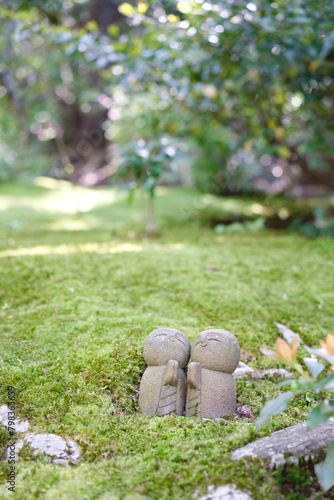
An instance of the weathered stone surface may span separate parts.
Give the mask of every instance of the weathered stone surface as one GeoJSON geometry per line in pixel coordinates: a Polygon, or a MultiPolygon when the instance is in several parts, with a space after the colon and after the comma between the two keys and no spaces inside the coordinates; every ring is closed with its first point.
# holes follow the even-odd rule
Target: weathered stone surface
{"type": "Polygon", "coordinates": [[[253,374],[255,370],[251,367],[245,363],[241,361],[240,360],[238,366],[233,373],[233,376],[234,378],[247,376],[253,374]]]}
{"type": "Polygon", "coordinates": [[[226,373],[232,374],[238,365],[240,358],[240,346],[235,336],[226,330],[211,329],[202,332],[196,337],[193,343],[191,353],[191,361],[201,363],[201,365],[210,370],[220,371],[226,373]]]}
{"type": "Polygon", "coordinates": [[[283,368],[279,368],[277,369],[267,369],[260,372],[262,375],[267,376],[277,375],[286,378],[292,378],[294,375],[290,372],[283,368]]]}
{"type": "Polygon", "coordinates": [[[212,329],[200,333],[195,339],[192,347],[191,356],[191,362],[188,368],[188,385],[186,409],[186,416],[196,416],[202,418],[217,418],[227,414],[234,414],[236,403],[236,393],[235,382],[232,374],[238,365],[240,357],[240,349],[239,344],[235,336],[231,333],[225,330],[220,330],[212,329]]]}
{"type": "Polygon", "coordinates": [[[293,377],[293,374],[285,369],[284,368],[260,370],[256,370],[248,365],[241,361],[240,361],[238,366],[232,374],[234,378],[242,377],[259,378],[263,378],[266,376],[270,376],[277,375],[285,378],[289,378],[293,377]]]}
{"type": "Polygon", "coordinates": [[[79,461],[80,455],[80,449],[76,442],[68,438],[66,439],[63,438],[54,434],[38,434],[28,433],[25,437],[17,442],[15,448],[17,461],[19,458],[19,451],[23,448],[24,444],[28,446],[34,456],[41,454],[46,455],[46,461],[51,462],[57,465],[62,465],[75,464],[79,461]]]}
{"type": "Polygon", "coordinates": [[[144,345],[144,358],[148,365],[141,380],[139,394],[139,405],[142,412],[146,415],[153,415],[162,416],[174,413],[180,416],[184,414],[186,397],[187,383],[183,369],[189,360],[191,348],[188,338],[181,332],[177,330],[166,328],[161,328],[151,332],[145,340],[144,345]]]}
{"type": "Polygon", "coordinates": [[[199,500],[253,500],[249,492],[240,490],[236,488],[237,487],[233,484],[229,485],[220,486],[216,488],[213,486],[208,486],[208,493],[200,498],[199,500]]]}
{"type": "MultiPolygon", "coordinates": [[[[16,418],[14,421],[14,426],[11,426],[11,429],[18,433],[22,433],[28,431],[29,427],[29,422],[16,418]]],[[[8,427],[8,412],[10,412],[10,410],[7,406],[3,405],[0,408],[0,423],[7,427],[8,427]]]]}
{"type": "Polygon", "coordinates": [[[153,330],[146,338],[144,342],[144,356],[145,360],[149,366],[159,366],[166,365],[169,360],[173,360],[177,361],[180,368],[184,368],[187,364],[190,356],[191,346],[187,337],[181,332],[177,330],[168,328],[158,328],[160,329],[153,330]]]}
{"type": "Polygon", "coordinates": [[[317,458],[320,454],[322,450],[326,450],[330,444],[334,439],[334,418],[330,418],[329,421],[315,428],[308,430],[305,422],[276,432],[269,436],[255,441],[239,449],[235,450],[232,454],[232,459],[239,460],[244,457],[258,458],[262,461],[267,461],[271,467],[285,464],[286,462],[297,463],[301,457],[310,458],[317,458]]]}

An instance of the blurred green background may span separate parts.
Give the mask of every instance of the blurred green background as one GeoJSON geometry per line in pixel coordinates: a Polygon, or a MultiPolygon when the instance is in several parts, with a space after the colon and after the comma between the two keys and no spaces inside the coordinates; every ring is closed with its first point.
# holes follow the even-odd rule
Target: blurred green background
{"type": "MultiPolygon", "coordinates": [[[[333,210],[334,164],[332,143],[334,139],[333,117],[334,13],[330,2],[299,0],[292,3],[263,1],[160,1],[74,0],[5,0],[0,6],[0,182],[33,185],[37,176],[45,176],[88,187],[101,185],[126,188],[132,197],[136,189],[142,185],[152,199],[157,185],[181,186],[220,196],[239,196],[256,197],[267,204],[267,209],[256,215],[265,219],[254,226],[298,230],[310,236],[332,236],[334,232],[333,210]],[[287,206],[283,203],[276,210],[277,198],[288,199],[287,206]]],[[[220,232],[229,231],[228,224],[242,223],[250,217],[221,217],[212,212],[206,221],[220,232]]],[[[147,206],[147,231],[151,234],[156,230],[152,203],[147,206]]],[[[244,228],[233,225],[233,232],[244,228]]]]}

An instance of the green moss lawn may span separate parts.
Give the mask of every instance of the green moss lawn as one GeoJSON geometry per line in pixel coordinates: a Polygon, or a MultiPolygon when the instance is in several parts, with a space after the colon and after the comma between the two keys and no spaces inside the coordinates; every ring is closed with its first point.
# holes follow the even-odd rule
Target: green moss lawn
{"type": "MultiPolygon", "coordinates": [[[[47,432],[68,436],[78,442],[82,449],[82,462],[74,467],[62,468],[39,459],[22,458],[17,467],[17,499],[38,499],[189,499],[206,492],[208,485],[235,484],[250,491],[255,499],[311,498],[323,498],[312,475],[312,466],[291,467],[289,481],[284,471],[269,471],[258,463],[230,461],[231,451],[257,438],[253,420],[233,418],[227,422],[204,421],[191,418],[146,418],[138,412],[138,387],[145,364],[142,354],[143,340],[152,329],[164,326],[181,330],[192,340],[201,331],[210,327],[228,329],[237,336],[242,350],[242,360],[257,368],[275,367],[275,363],[262,356],[258,348],[265,344],[273,347],[277,332],[274,322],[279,321],[299,332],[310,345],[334,329],[334,240],[311,240],[292,233],[259,232],[219,235],[202,222],[210,210],[226,213],[258,213],[262,203],[249,199],[218,199],[189,190],[160,188],[155,205],[160,231],[154,240],[146,241],[143,228],[143,199],[139,196],[130,207],[123,192],[104,188],[93,190],[71,187],[42,179],[39,186],[25,188],[12,185],[0,186],[0,404],[7,404],[6,385],[17,387],[17,411],[20,416],[29,420],[33,432],[47,432]]],[[[238,400],[249,407],[256,417],[267,399],[279,393],[274,377],[263,380],[237,380],[238,400]]],[[[294,400],[288,411],[271,419],[259,435],[263,436],[301,421],[316,401],[310,394],[294,400]]],[[[6,485],[7,461],[1,460],[0,498],[13,498],[6,485]]],[[[9,436],[2,427],[0,437],[4,451],[9,436]]]]}

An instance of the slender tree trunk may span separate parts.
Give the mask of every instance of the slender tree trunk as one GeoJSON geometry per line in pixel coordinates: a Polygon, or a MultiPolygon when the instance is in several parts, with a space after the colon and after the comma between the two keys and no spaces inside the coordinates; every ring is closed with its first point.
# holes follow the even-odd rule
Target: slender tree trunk
{"type": "Polygon", "coordinates": [[[146,229],[147,237],[151,239],[154,234],[155,230],[154,217],[154,202],[153,198],[149,195],[147,202],[146,221],[146,229]]]}

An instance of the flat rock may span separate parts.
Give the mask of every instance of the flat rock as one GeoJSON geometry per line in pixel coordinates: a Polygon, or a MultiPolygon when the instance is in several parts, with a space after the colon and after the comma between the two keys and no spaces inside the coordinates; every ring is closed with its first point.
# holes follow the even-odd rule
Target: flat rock
{"type": "Polygon", "coordinates": [[[80,456],[80,448],[76,442],[68,438],[64,439],[63,437],[52,434],[38,434],[28,433],[24,438],[18,441],[15,446],[16,455],[16,459],[19,459],[18,452],[22,449],[24,445],[28,445],[29,448],[34,456],[41,454],[46,455],[46,461],[51,462],[57,465],[66,465],[78,463],[80,456]]]}
{"type": "Polygon", "coordinates": [[[293,374],[285,369],[284,368],[260,370],[256,370],[245,363],[240,361],[237,368],[232,374],[234,378],[242,377],[259,378],[263,378],[266,376],[270,376],[277,375],[282,377],[287,378],[293,377],[293,374]]]}
{"type": "Polygon", "coordinates": [[[213,486],[208,486],[208,493],[200,498],[199,500],[253,500],[249,492],[240,490],[236,488],[237,487],[233,484],[229,485],[220,486],[216,488],[213,486]]]}
{"type": "MultiPolygon", "coordinates": [[[[28,431],[29,427],[29,422],[16,418],[14,422],[16,426],[11,426],[12,429],[19,433],[23,433],[28,431]]],[[[0,408],[0,423],[7,427],[8,427],[8,414],[10,410],[6,405],[2,405],[0,408]]]]}
{"type": "Polygon", "coordinates": [[[241,361],[240,360],[238,366],[232,374],[234,378],[247,376],[253,373],[254,371],[254,369],[245,363],[241,361]]]}
{"type": "Polygon", "coordinates": [[[280,376],[284,378],[292,378],[294,375],[290,372],[283,368],[279,368],[277,369],[267,369],[263,371],[262,372],[263,375],[268,376],[276,375],[280,376]]]}

